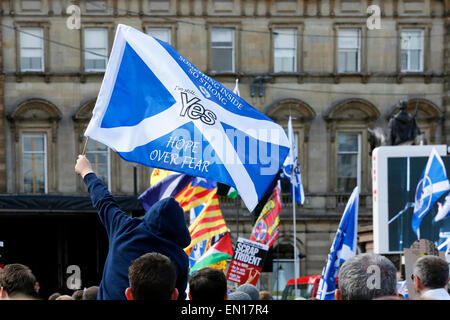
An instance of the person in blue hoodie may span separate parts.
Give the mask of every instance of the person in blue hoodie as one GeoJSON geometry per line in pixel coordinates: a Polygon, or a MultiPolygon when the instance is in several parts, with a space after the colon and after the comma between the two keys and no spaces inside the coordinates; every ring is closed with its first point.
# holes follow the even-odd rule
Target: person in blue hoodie
{"type": "Polygon", "coordinates": [[[191,243],[191,237],[184,216],[184,212],[175,199],[171,197],[160,200],[148,210],[143,218],[131,218],[121,210],[111,194],[92,169],[90,162],[85,156],[79,154],[74,171],[82,177],[89,191],[93,205],[97,209],[99,217],[106,230],[109,240],[109,250],[104,267],[103,274],[98,293],[98,300],[126,300],[125,290],[129,287],[128,268],[134,260],[146,253],[157,252],[169,257],[175,265],[177,276],[176,287],[179,293],[178,300],[185,300],[188,277],[189,259],[183,249],[191,243]]]}

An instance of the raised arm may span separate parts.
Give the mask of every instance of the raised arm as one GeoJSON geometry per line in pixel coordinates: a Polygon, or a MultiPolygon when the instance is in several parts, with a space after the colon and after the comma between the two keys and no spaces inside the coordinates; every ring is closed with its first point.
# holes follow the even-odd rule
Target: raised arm
{"type": "Polygon", "coordinates": [[[93,206],[96,208],[101,221],[105,227],[109,237],[113,235],[116,230],[122,226],[130,219],[120,208],[111,194],[101,180],[96,175],[92,168],[90,163],[86,156],[79,155],[75,166],[75,172],[82,177],[89,191],[93,206]]]}

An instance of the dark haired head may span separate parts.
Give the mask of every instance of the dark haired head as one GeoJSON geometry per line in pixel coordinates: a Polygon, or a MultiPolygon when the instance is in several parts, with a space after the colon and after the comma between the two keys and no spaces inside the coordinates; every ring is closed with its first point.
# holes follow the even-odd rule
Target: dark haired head
{"type": "Polygon", "coordinates": [[[170,259],[164,255],[157,253],[147,253],[133,261],[129,268],[129,279],[131,295],[134,300],[169,300],[174,290],[176,282],[176,270],[174,265],[170,259]]]}
{"type": "Polygon", "coordinates": [[[1,270],[0,275],[0,285],[10,298],[21,296],[35,297],[36,295],[35,287],[36,279],[31,270],[27,266],[20,264],[10,264],[5,266],[3,270],[1,270]]]}
{"type": "Polygon", "coordinates": [[[227,297],[227,281],[225,276],[223,272],[217,269],[207,267],[200,270],[192,274],[189,280],[189,295],[191,300],[206,301],[216,301],[225,300],[227,297]]]}

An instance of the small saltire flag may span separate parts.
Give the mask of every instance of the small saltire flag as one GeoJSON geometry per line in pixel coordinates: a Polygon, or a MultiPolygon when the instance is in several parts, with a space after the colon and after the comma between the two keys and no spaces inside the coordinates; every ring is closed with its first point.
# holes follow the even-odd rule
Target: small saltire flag
{"type": "Polygon", "coordinates": [[[330,249],[326,264],[322,272],[322,276],[319,285],[317,294],[318,300],[334,300],[334,294],[336,286],[336,280],[339,268],[346,260],[356,255],[357,245],[358,205],[359,207],[359,191],[358,187],[355,187],[348,201],[342,217],[336,234],[330,249]]]}
{"type": "Polygon", "coordinates": [[[425,168],[417,185],[416,190],[414,207],[414,211],[412,219],[412,229],[416,234],[418,239],[420,239],[420,224],[423,218],[439,198],[450,189],[450,187],[446,172],[445,166],[441,158],[434,147],[429,157],[425,168]]]}
{"type": "Polygon", "coordinates": [[[222,237],[204,253],[198,261],[191,269],[189,273],[191,274],[198,270],[208,266],[215,263],[232,258],[233,254],[231,239],[229,232],[228,232],[222,237]]]}
{"type": "Polygon", "coordinates": [[[175,172],[168,175],[157,183],[150,187],[139,196],[138,200],[146,212],[153,204],[162,199],[169,197],[174,197],[182,191],[187,185],[191,183],[194,177],[184,174],[175,172]]]}
{"type": "Polygon", "coordinates": [[[179,193],[175,195],[175,199],[183,209],[186,212],[196,207],[204,204],[217,192],[215,188],[208,188],[212,186],[212,182],[202,183],[198,180],[193,179],[184,189],[182,189],[179,193]]]}
{"type": "Polygon", "coordinates": [[[165,169],[214,180],[233,187],[237,189],[249,211],[253,210],[282,165],[289,151],[288,141],[282,127],[215,80],[203,73],[168,44],[126,25],[118,24],[113,46],[91,120],[86,130],[85,135],[108,146],[125,160],[156,168],[165,169]]]}
{"type": "Polygon", "coordinates": [[[438,203],[438,212],[434,218],[435,222],[437,222],[449,216],[450,210],[450,194],[445,197],[445,200],[443,204],[439,202],[438,203]]]}
{"type": "Polygon", "coordinates": [[[271,246],[277,238],[279,233],[279,225],[280,219],[279,215],[281,211],[281,203],[280,198],[281,188],[279,180],[277,185],[268,201],[264,207],[260,215],[256,221],[251,235],[250,240],[254,241],[271,246]]]}
{"type": "Polygon", "coordinates": [[[192,247],[198,243],[202,241],[217,235],[224,233],[228,231],[225,221],[220,210],[218,197],[216,193],[217,189],[214,189],[212,194],[211,194],[202,211],[195,220],[189,227],[189,231],[191,236],[191,242],[189,246],[184,249],[186,253],[190,252],[192,247]]]}
{"type": "Polygon", "coordinates": [[[283,172],[286,177],[290,179],[291,183],[291,200],[294,197],[297,203],[303,204],[305,198],[304,191],[301,178],[300,167],[298,161],[298,153],[295,138],[293,131],[291,117],[289,117],[287,133],[290,147],[291,145],[290,151],[283,165],[283,172]],[[295,196],[293,194],[292,189],[294,189],[295,196]],[[292,176],[292,170],[294,170],[294,174],[292,176]]]}

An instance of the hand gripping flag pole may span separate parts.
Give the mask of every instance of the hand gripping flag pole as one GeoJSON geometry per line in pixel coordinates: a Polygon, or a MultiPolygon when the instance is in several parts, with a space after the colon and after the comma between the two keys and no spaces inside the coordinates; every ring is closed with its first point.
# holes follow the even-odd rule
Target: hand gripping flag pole
{"type": "Polygon", "coordinates": [[[89,136],[87,136],[85,142],[82,152],[83,157],[84,156],[86,155],[87,147],[89,140],[89,136]]]}

